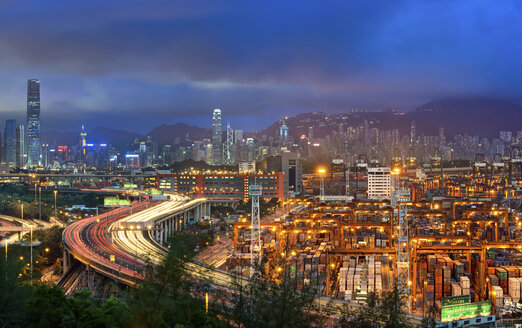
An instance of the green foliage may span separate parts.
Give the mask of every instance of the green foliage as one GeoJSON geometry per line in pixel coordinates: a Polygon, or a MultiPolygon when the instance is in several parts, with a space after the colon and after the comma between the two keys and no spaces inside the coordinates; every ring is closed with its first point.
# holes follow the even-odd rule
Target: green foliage
{"type": "Polygon", "coordinates": [[[21,252],[20,248],[13,247],[9,249],[9,256],[7,262],[4,257],[4,252],[1,252],[2,257],[0,260],[0,327],[19,327],[23,326],[27,315],[25,310],[26,304],[31,297],[32,291],[31,287],[23,283],[28,277],[22,274],[25,262],[18,260],[18,257],[21,252]]]}
{"type": "Polygon", "coordinates": [[[186,262],[195,255],[194,248],[198,245],[203,246],[208,240],[208,236],[203,234],[194,234],[178,233],[170,239],[170,251],[164,261],[158,265],[148,265],[146,269],[146,278],[134,295],[130,304],[132,310],[134,325],[141,327],[173,327],[177,326],[188,327],[224,327],[224,324],[217,319],[210,313],[205,313],[205,307],[203,301],[192,296],[190,288],[191,284],[186,277],[186,262]]]}
{"type": "Polygon", "coordinates": [[[297,279],[291,271],[285,259],[281,256],[276,255],[274,261],[269,263],[265,257],[256,270],[252,278],[246,280],[240,279],[236,280],[237,297],[232,300],[234,304],[233,313],[234,321],[242,327],[249,328],[266,327],[270,328],[283,327],[319,327],[324,326],[324,316],[320,314],[321,310],[315,302],[315,298],[318,294],[314,286],[305,286],[302,291],[296,291],[297,279]]]}
{"type": "MultiPolygon", "coordinates": [[[[41,242],[40,246],[38,248],[38,254],[36,259],[41,266],[46,266],[54,264],[61,257],[63,253],[62,236],[63,229],[55,226],[49,229],[41,230],[37,230],[33,231],[33,240],[37,240],[41,242]]],[[[29,236],[27,234],[26,239],[28,240],[29,236]]]]}
{"type": "MultiPolygon", "coordinates": [[[[41,193],[37,190],[36,197],[34,191],[34,186],[29,186],[13,184],[0,184],[0,213],[16,217],[21,217],[21,203],[24,203],[24,219],[39,219],[39,200],[41,195],[41,219],[48,222],[54,215],[54,189],[48,189],[42,188],[41,193]]],[[[103,202],[103,197],[93,193],[67,192],[59,192],[57,196],[57,205],[58,209],[76,204],[86,205],[88,207],[95,207],[103,202]]],[[[66,218],[63,216],[57,215],[62,219],[66,218]]]]}
{"type": "MultiPolygon", "coordinates": [[[[276,208],[280,205],[280,201],[276,198],[273,198],[267,201],[265,199],[261,198],[260,199],[259,203],[260,209],[260,216],[262,217],[267,216],[273,212],[274,212],[276,208]]],[[[252,202],[250,198],[246,203],[242,201],[240,201],[236,209],[237,210],[242,210],[246,213],[250,213],[252,206],[252,202]]]]}
{"type": "Polygon", "coordinates": [[[343,314],[337,326],[340,328],[375,328],[379,327],[388,328],[406,328],[411,327],[402,309],[405,305],[404,301],[397,287],[392,290],[383,293],[379,296],[374,293],[368,295],[367,303],[355,310],[346,305],[343,309],[343,314]]]}

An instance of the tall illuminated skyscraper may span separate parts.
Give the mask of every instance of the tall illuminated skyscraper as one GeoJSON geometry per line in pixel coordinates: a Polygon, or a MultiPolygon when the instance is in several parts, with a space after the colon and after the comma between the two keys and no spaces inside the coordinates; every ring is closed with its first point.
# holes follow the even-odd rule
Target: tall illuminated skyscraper
{"type": "Polygon", "coordinates": [[[86,143],[87,134],[84,128],[84,126],[82,123],[82,127],[81,129],[79,145],[80,151],[80,158],[82,162],[84,162],[86,158],[86,149],[87,141],[86,143]]]}
{"type": "Polygon", "coordinates": [[[222,165],[222,152],[223,148],[222,143],[222,136],[221,113],[221,109],[214,109],[213,113],[212,128],[212,165],[222,165]]]}
{"type": "Polygon", "coordinates": [[[38,166],[40,163],[40,150],[41,146],[40,133],[40,81],[36,79],[29,79],[27,86],[27,130],[28,152],[28,166],[38,166]]]}

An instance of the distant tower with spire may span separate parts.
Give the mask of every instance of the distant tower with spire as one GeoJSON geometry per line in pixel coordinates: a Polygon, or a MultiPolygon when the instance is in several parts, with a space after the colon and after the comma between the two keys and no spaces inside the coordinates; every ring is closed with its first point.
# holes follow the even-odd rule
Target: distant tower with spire
{"type": "Polygon", "coordinates": [[[86,143],[87,134],[84,128],[84,125],[82,124],[80,136],[80,145],[79,143],[80,149],[80,158],[82,162],[84,162],[86,158],[86,149],[87,141],[86,143]]]}

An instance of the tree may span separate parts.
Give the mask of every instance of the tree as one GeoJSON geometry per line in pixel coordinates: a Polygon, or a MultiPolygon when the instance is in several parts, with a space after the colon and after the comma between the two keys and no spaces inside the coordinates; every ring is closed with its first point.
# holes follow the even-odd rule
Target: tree
{"type": "Polygon", "coordinates": [[[407,328],[411,326],[402,310],[405,305],[403,298],[400,293],[396,285],[392,290],[381,294],[380,296],[373,293],[368,294],[367,303],[355,311],[346,306],[343,310],[342,316],[338,324],[339,328],[372,328],[376,327],[393,328],[407,328]]]}
{"type": "Polygon", "coordinates": [[[148,264],[145,273],[146,277],[134,295],[131,301],[131,307],[134,325],[141,327],[174,327],[179,324],[188,327],[225,327],[212,313],[205,313],[205,307],[203,301],[192,296],[190,288],[192,284],[186,275],[186,262],[195,255],[194,250],[195,246],[203,246],[208,240],[204,234],[197,235],[182,233],[177,233],[170,239],[170,251],[164,260],[156,265],[148,264]]]}
{"type": "Polygon", "coordinates": [[[27,304],[27,319],[28,327],[60,327],[63,318],[73,316],[73,313],[69,307],[65,295],[61,289],[56,286],[50,287],[43,285],[35,289],[32,299],[27,304]]]}
{"type": "Polygon", "coordinates": [[[265,255],[256,269],[252,277],[248,279],[236,279],[237,296],[232,299],[234,320],[239,326],[247,328],[270,327],[319,327],[324,325],[324,314],[315,302],[315,298],[318,294],[316,286],[310,285],[305,286],[301,291],[296,290],[297,282],[297,275],[291,271],[285,256],[290,251],[286,245],[284,251],[280,254],[272,254],[270,262],[265,255]]]}
{"type": "Polygon", "coordinates": [[[377,294],[372,292],[368,294],[367,301],[365,305],[360,307],[356,310],[352,310],[349,305],[345,305],[342,310],[342,316],[338,325],[339,328],[376,328],[381,327],[381,324],[384,320],[384,316],[380,309],[381,304],[381,300],[377,294]]]}
{"type": "Polygon", "coordinates": [[[438,313],[437,308],[435,304],[433,304],[428,310],[427,316],[424,316],[422,321],[419,327],[420,328],[426,327],[435,328],[437,323],[436,319],[438,313]]]}
{"type": "Polygon", "coordinates": [[[25,311],[27,302],[30,300],[32,293],[31,287],[23,283],[27,277],[23,275],[24,262],[17,260],[20,248],[11,248],[7,261],[4,260],[3,253],[0,262],[0,327],[22,327],[27,316],[25,311]]]}

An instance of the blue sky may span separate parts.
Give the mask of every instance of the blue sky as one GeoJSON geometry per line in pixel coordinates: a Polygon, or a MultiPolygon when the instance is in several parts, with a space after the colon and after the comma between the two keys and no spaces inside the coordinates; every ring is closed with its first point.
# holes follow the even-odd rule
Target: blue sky
{"type": "Polygon", "coordinates": [[[26,83],[27,78],[41,79],[42,129],[77,130],[83,121],[90,128],[101,125],[145,133],[158,124],[183,122],[209,127],[212,108],[222,108],[224,120],[230,120],[234,128],[258,130],[286,115],[312,111],[343,112],[352,108],[409,110],[429,100],[447,96],[493,96],[521,102],[522,88],[522,6],[519,1],[444,0],[408,1],[350,1],[346,0],[296,1],[204,1],[119,1],[52,1],[0,0],[0,119],[24,119],[26,83]]]}

